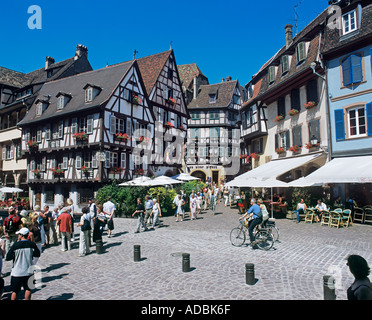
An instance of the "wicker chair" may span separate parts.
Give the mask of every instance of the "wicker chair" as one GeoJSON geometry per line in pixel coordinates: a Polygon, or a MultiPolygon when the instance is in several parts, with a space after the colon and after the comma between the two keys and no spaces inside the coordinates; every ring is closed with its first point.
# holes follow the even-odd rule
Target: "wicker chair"
{"type": "Polygon", "coordinates": [[[348,226],[353,224],[352,219],[352,214],[350,209],[345,209],[344,211],[343,209],[342,216],[342,221],[344,226],[348,227],[348,226]]]}

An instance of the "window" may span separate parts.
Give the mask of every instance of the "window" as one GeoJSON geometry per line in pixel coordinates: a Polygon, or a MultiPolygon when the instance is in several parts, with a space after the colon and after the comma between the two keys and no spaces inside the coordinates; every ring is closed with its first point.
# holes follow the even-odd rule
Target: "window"
{"type": "Polygon", "coordinates": [[[348,109],[347,114],[349,134],[349,137],[358,137],[365,136],[367,135],[366,120],[366,115],[364,106],[362,107],[358,107],[350,109],[348,109]]]}
{"type": "Polygon", "coordinates": [[[306,102],[314,101],[312,102],[318,103],[318,87],[317,85],[318,83],[316,79],[312,79],[314,80],[309,81],[306,86],[307,100],[306,102]]]}
{"type": "Polygon", "coordinates": [[[43,105],[40,101],[38,104],[37,102],[36,109],[36,116],[41,116],[43,111],[43,105]]]}
{"type": "Polygon", "coordinates": [[[286,114],[285,102],[285,98],[283,97],[282,97],[278,99],[277,103],[277,107],[278,115],[282,115],[285,116],[286,114]]]}
{"type": "Polygon", "coordinates": [[[211,112],[210,115],[210,120],[219,120],[219,112],[211,112]]]}
{"type": "Polygon", "coordinates": [[[216,103],[216,94],[209,94],[209,103],[216,103]]]}
{"type": "Polygon", "coordinates": [[[173,77],[173,70],[170,68],[168,68],[168,75],[167,75],[169,80],[170,78],[172,81],[173,77]]]}
{"type": "Polygon", "coordinates": [[[283,75],[287,73],[289,70],[289,64],[288,55],[283,55],[281,61],[282,59],[282,73],[283,75]]]}
{"type": "Polygon", "coordinates": [[[293,89],[291,92],[291,109],[295,109],[299,111],[300,111],[301,107],[300,98],[300,94],[299,89],[293,89]]]}
{"type": "Polygon", "coordinates": [[[64,108],[64,101],[65,97],[63,96],[59,96],[57,102],[57,110],[60,110],[64,108]]]}
{"type": "Polygon", "coordinates": [[[233,99],[233,103],[236,104],[241,104],[240,96],[235,94],[234,93],[233,99]]]}
{"type": "Polygon", "coordinates": [[[354,10],[352,11],[347,13],[342,16],[342,30],[344,35],[349,33],[357,29],[356,14],[356,10],[354,10]]]}
{"type": "Polygon", "coordinates": [[[275,80],[275,68],[274,66],[270,66],[268,71],[269,75],[269,84],[273,83],[275,80]]]}
{"type": "Polygon", "coordinates": [[[293,145],[298,145],[296,146],[302,147],[302,127],[300,126],[294,126],[292,129],[292,137],[293,145]]]}
{"type": "Polygon", "coordinates": [[[93,99],[93,88],[89,87],[91,88],[87,88],[85,91],[85,102],[91,102],[93,99]]]}
{"type": "Polygon", "coordinates": [[[343,60],[342,60],[341,64],[342,72],[342,80],[343,86],[346,86],[351,84],[358,83],[363,81],[363,75],[362,58],[361,54],[353,54],[355,55],[351,55],[343,60]]]}
{"type": "Polygon", "coordinates": [[[200,136],[200,129],[198,128],[191,128],[190,131],[190,138],[193,139],[198,139],[200,136]]]}
{"type": "Polygon", "coordinates": [[[313,120],[312,119],[309,123],[309,142],[313,137],[317,138],[318,142],[320,142],[321,141],[320,136],[320,121],[317,119],[313,120]]]}
{"type": "Polygon", "coordinates": [[[280,140],[280,146],[285,149],[288,150],[290,146],[290,135],[289,130],[286,131],[279,134],[280,140]]]}
{"type": "Polygon", "coordinates": [[[191,120],[200,120],[200,113],[198,112],[192,112],[190,116],[191,116],[191,120]]]}
{"type": "Polygon", "coordinates": [[[299,44],[298,42],[297,49],[297,62],[300,63],[304,61],[306,59],[305,44],[304,42],[300,42],[299,44]]]}
{"type": "Polygon", "coordinates": [[[209,131],[211,140],[212,139],[218,139],[219,137],[219,129],[221,129],[217,127],[215,128],[210,128],[209,131]]]}

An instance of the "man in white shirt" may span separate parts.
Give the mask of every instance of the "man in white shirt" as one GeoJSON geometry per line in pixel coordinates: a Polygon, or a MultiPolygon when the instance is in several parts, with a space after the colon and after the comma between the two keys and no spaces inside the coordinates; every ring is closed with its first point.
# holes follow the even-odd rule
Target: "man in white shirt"
{"type": "Polygon", "coordinates": [[[107,197],[107,203],[106,201],[103,205],[103,213],[107,216],[108,234],[109,239],[111,236],[111,232],[113,229],[113,218],[115,209],[115,204],[111,202],[111,197],[107,197]]]}
{"type": "Polygon", "coordinates": [[[318,213],[317,218],[316,216],[318,223],[320,220],[320,218],[323,212],[323,211],[327,211],[327,207],[319,198],[318,203],[315,208],[316,209],[318,210],[318,213]]]}

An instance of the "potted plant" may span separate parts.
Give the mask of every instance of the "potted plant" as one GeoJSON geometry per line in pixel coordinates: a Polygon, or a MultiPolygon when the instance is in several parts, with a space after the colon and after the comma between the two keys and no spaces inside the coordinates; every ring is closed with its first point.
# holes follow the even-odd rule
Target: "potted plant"
{"type": "Polygon", "coordinates": [[[242,154],[241,156],[240,154],[240,159],[242,159],[247,158],[247,154],[242,154]]]}
{"type": "Polygon", "coordinates": [[[175,104],[176,104],[176,100],[175,99],[170,97],[168,100],[170,103],[175,104]]]}
{"type": "Polygon", "coordinates": [[[251,153],[250,156],[252,159],[259,160],[260,157],[261,156],[256,153],[251,153]]]}
{"type": "Polygon", "coordinates": [[[320,143],[312,144],[314,143],[309,142],[307,144],[306,142],[305,148],[308,149],[316,148],[320,146],[320,143]]]}
{"type": "Polygon", "coordinates": [[[275,148],[277,149],[275,150],[277,154],[281,154],[285,152],[285,149],[282,147],[277,147],[279,148],[275,148]]]}
{"type": "Polygon", "coordinates": [[[318,105],[317,104],[315,101],[310,101],[304,104],[305,109],[310,109],[318,105]]]}
{"type": "Polygon", "coordinates": [[[292,151],[294,153],[299,152],[301,149],[302,148],[297,145],[293,145],[293,146],[289,148],[289,151],[292,151]]]}
{"type": "Polygon", "coordinates": [[[38,145],[37,141],[29,140],[31,141],[27,141],[27,143],[29,150],[34,150],[38,148],[38,145]]]}
{"type": "Polygon", "coordinates": [[[140,142],[145,142],[143,143],[148,144],[150,142],[150,138],[148,137],[140,136],[139,139],[140,142]]]}
{"type": "Polygon", "coordinates": [[[87,140],[87,136],[85,132],[77,132],[73,134],[73,139],[74,137],[76,141],[83,141],[87,140]]]}
{"type": "Polygon", "coordinates": [[[117,133],[116,133],[114,137],[115,137],[115,140],[122,141],[126,142],[130,140],[130,136],[129,135],[125,133],[119,133],[121,132],[117,133]]]}
{"type": "Polygon", "coordinates": [[[80,166],[82,167],[80,168],[82,173],[83,173],[87,174],[89,171],[89,170],[86,166],[82,165],[84,166],[80,166]]]}
{"type": "Polygon", "coordinates": [[[36,169],[32,171],[34,174],[35,178],[40,178],[41,176],[41,171],[38,169],[36,169]]]}
{"type": "Polygon", "coordinates": [[[295,109],[291,109],[288,114],[291,116],[294,116],[298,114],[299,112],[299,110],[295,109]]]}
{"type": "Polygon", "coordinates": [[[133,100],[132,98],[133,104],[138,105],[142,104],[142,100],[139,96],[133,95],[133,100]]]}
{"type": "Polygon", "coordinates": [[[286,117],[282,114],[281,114],[277,116],[276,116],[274,120],[274,122],[277,122],[282,120],[286,117]]]}
{"type": "Polygon", "coordinates": [[[134,174],[137,175],[144,175],[145,171],[145,170],[141,168],[138,168],[134,169],[134,174]]]}
{"type": "Polygon", "coordinates": [[[174,127],[172,123],[168,121],[164,124],[165,129],[166,128],[173,128],[174,127]]]}
{"type": "Polygon", "coordinates": [[[60,177],[64,175],[64,170],[60,169],[62,168],[57,167],[53,168],[52,168],[48,170],[52,171],[54,177],[60,177]]]}

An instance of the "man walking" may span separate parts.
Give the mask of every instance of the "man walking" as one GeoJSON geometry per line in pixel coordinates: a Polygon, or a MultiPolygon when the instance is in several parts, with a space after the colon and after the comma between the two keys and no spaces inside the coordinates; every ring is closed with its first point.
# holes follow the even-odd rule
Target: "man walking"
{"type": "Polygon", "coordinates": [[[146,226],[146,224],[144,220],[144,214],[145,208],[141,201],[141,198],[138,198],[137,201],[137,210],[132,214],[132,218],[135,214],[138,214],[137,226],[137,230],[134,232],[139,234],[141,225],[144,229],[144,231],[146,231],[148,230],[146,226]]]}
{"type": "Polygon", "coordinates": [[[21,220],[20,219],[18,215],[17,217],[15,210],[13,206],[10,206],[8,210],[9,215],[5,219],[3,223],[4,231],[6,241],[5,245],[6,245],[5,251],[8,252],[11,246],[16,242],[17,238],[16,232],[18,231],[21,224],[21,220]]]}
{"type": "Polygon", "coordinates": [[[153,202],[150,198],[150,196],[146,195],[145,198],[145,215],[144,219],[145,225],[149,224],[150,221],[147,221],[150,219],[152,212],[153,206],[153,202]]]}
{"type": "Polygon", "coordinates": [[[58,216],[57,221],[58,226],[59,224],[59,229],[61,233],[62,251],[72,250],[71,249],[71,242],[72,222],[72,218],[69,212],[69,208],[65,206],[62,210],[61,214],[58,216]],[[67,250],[66,247],[66,241],[67,243],[67,250]]]}
{"type": "Polygon", "coordinates": [[[11,273],[11,300],[16,300],[18,294],[22,286],[25,291],[25,300],[31,300],[31,289],[28,287],[31,282],[30,278],[33,274],[34,270],[32,259],[40,257],[40,252],[35,243],[27,239],[30,230],[26,228],[22,228],[16,232],[18,237],[18,241],[11,247],[6,256],[6,260],[9,261],[13,260],[13,265],[11,273]]]}

